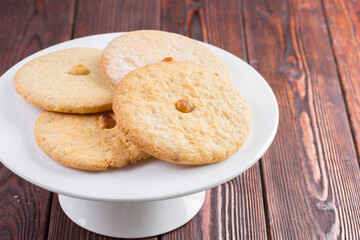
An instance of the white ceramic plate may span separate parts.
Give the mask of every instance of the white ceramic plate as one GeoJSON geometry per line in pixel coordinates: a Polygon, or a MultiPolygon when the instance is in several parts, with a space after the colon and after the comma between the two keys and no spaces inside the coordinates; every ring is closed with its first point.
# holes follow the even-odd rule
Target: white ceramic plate
{"type": "Polygon", "coordinates": [[[58,50],[75,47],[86,47],[105,48],[109,41],[123,33],[112,33],[85,37],[65,42],[40,51],[21,61],[5,73],[0,79],[0,158],[2,163],[16,174],[32,183],[51,191],[74,197],[92,200],[109,201],[139,201],[165,199],[195,193],[221,184],[239,175],[259,160],[270,145],[275,135],[278,124],[278,106],[272,90],[264,79],[249,65],[235,56],[225,51],[210,45],[202,43],[213,51],[227,64],[231,71],[236,85],[247,99],[252,110],[253,120],[250,134],[244,145],[234,154],[224,162],[203,166],[184,166],[169,163],[155,159],[146,160],[123,168],[100,172],[92,172],[73,169],[63,166],[50,158],[38,147],[33,134],[34,123],[42,110],[33,106],[25,101],[15,90],[13,84],[14,75],[24,64],[37,57],[58,50]]]}

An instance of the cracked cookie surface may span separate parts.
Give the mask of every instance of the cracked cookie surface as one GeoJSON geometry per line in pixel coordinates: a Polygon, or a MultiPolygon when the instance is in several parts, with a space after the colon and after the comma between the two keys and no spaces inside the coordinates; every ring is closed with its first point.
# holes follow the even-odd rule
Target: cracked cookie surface
{"type": "MultiPolygon", "coordinates": [[[[36,141],[46,154],[58,162],[64,165],[75,168],[89,170],[105,170],[109,167],[123,167],[129,163],[133,163],[151,156],[142,151],[136,146],[127,140],[124,134],[111,124],[108,128],[103,128],[99,125],[99,121],[104,113],[94,114],[86,114],[82,115],[59,113],[43,111],[40,115],[36,122],[34,131],[36,141]]],[[[106,116],[114,118],[114,114],[111,112],[106,116]]]]}
{"type": "Polygon", "coordinates": [[[125,133],[127,138],[146,152],[158,158],[171,162],[184,164],[199,165],[222,161],[234,153],[245,141],[249,133],[251,125],[251,110],[246,100],[233,83],[220,76],[210,69],[195,64],[191,62],[161,62],[151,64],[133,71],[124,77],[118,86],[115,94],[113,107],[119,128],[125,133]]]}

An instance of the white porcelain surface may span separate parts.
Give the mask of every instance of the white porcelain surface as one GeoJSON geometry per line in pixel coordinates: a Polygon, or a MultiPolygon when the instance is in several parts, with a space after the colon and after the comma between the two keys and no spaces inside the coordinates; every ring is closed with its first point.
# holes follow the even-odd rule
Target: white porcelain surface
{"type": "Polygon", "coordinates": [[[85,200],[59,195],[59,201],[62,208],[69,218],[82,227],[93,232],[107,236],[125,238],[137,238],[148,237],[162,234],[175,229],[181,226],[193,218],[203,205],[205,198],[205,191],[191,195],[172,199],[164,200],[141,202],[102,202],[85,200]]]}
{"type": "Polygon", "coordinates": [[[244,145],[228,159],[220,163],[203,166],[185,166],[173,164],[153,159],[146,160],[120,169],[115,169],[103,172],[92,172],[73,169],[63,166],[50,158],[37,146],[33,133],[34,124],[41,110],[27,103],[14,89],[13,78],[17,70],[31,59],[50,52],[71,47],[91,47],[104,48],[110,40],[121,33],[112,33],[86,37],[62,43],[43,50],[21,61],[5,73],[0,80],[0,159],[7,167],[21,177],[35,184],[51,191],[78,198],[105,201],[140,201],[164,199],[192,194],[221,184],[237,176],[256,162],[269,147],[275,135],[278,124],[278,107],[273,93],[264,79],[250,66],[235,56],[225,51],[210,45],[202,43],[216,53],[230,68],[236,85],[247,99],[252,110],[253,120],[250,134],[244,145]]]}

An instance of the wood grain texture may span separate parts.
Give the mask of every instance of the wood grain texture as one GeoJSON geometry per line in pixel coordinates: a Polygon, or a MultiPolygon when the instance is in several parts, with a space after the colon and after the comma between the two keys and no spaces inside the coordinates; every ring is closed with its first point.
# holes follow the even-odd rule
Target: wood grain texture
{"type": "MultiPolygon", "coordinates": [[[[94,34],[98,34],[106,32],[112,32],[127,31],[141,29],[160,29],[160,1],[156,0],[134,1],[130,0],[114,1],[115,0],[108,1],[88,0],[90,1],[79,0],[75,16],[75,28],[73,31],[73,35],[75,38],[94,34]]],[[[115,238],[106,237],[86,230],[77,225],[68,218],[60,207],[57,196],[55,194],[51,211],[51,221],[49,227],[49,239],[113,239],[115,238]]],[[[148,240],[154,240],[158,237],[148,238],[148,240]]]]}
{"type": "Polygon", "coordinates": [[[332,40],[332,44],[336,59],[344,96],[345,96],[347,108],[353,135],[357,151],[359,162],[360,164],[360,70],[360,19],[359,15],[360,9],[360,1],[342,0],[323,0],[324,7],[332,40]]]}
{"type": "Polygon", "coordinates": [[[58,0],[53,1],[47,0],[16,1],[8,0],[1,0],[0,4],[0,53],[3,57],[0,63],[0,76],[14,64],[33,53],[44,48],[69,39],[71,37],[71,33],[75,2],[75,0],[68,0],[64,1],[58,0]]]}
{"type": "MultiPolygon", "coordinates": [[[[261,184],[259,165],[256,164],[240,176],[216,188],[208,190],[205,202],[199,213],[190,222],[178,229],[162,236],[162,239],[267,239],[267,234],[261,184]]],[[[224,2],[222,1],[170,1],[162,0],[162,30],[179,33],[196,39],[201,40],[222,48],[246,60],[246,52],[242,18],[242,10],[241,1],[233,0],[224,2]]]]}
{"type": "MultiPolygon", "coordinates": [[[[13,65],[23,58],[43,48],[68,39],[70,38],[73,15],[73,11],[74,1],[13,1],[0,1],[0,59],[0,76],[13,65]]],[[[47,235],[49,208],[51,201],[51,193],[33,185],[26,181],[18,177],[5,167],[4,165],[0,164],[0,239],[45,239],[47,235]]]]}
{"type": "Polygon", "coordinates": [[[48,222],[49,206],[51,202],[51,196],[50,192],[46,191],[19,178],[4,166],[0,163],[0,239],[4,240],[23,239],[45,239],[47,232],[48,222]]]}
{"type": "Polygon", "coordinates": [[[115,0],[100,1],[92,0],[88,1],[86,0],[79,0],[75,21],[74,38],[103,33],[131,31],[141,29],[160,29],[160,0],[143,0],[139,1],[123,0],[119,1],[115,0]]]}
{"type": "Polygon", "coordinates": [[[270,231],[272,239],[360,239],[360,190],[359,192],[360,172],[343,99],[321,3],[319,0],[282,0],[276,1],[244,0],[245,23],[249,57],[250,62],[268,81],[276,95],[280,111],[280,121],[277,135],[272,146],[262,159],[262,167],[266,193],[270,231]]]}

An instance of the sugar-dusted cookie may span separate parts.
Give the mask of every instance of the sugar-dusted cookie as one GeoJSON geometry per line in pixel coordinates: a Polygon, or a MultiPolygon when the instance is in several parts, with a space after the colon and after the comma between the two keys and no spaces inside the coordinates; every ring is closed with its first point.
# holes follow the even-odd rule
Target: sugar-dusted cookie
{"type": "Polygon", "coordinates": [[[126,137],[117,128],[113,113],[103,114],[86,114],[82,115],[50,112],[44,110],[40,115],[36,122],[34,131],[36,140],[38,144],[44,151],[48,155],[58,162],[64,165],[75,168],[89,170],[105,170],[109,167],[121,167],[149,157],[149,155],[145,153],[126,139],[126,137]]]}
{"type": "Polygon", "coordinates": [[[140,30],[127,33],[116,38],[110,42],[104,51],[102,57],[102,63],[103,71],[108,81],[116,86],[118,83],[126,74],[135,69],[146,65],[160,61],[167,57],[171,57],[178,61],[191,61],[201,65],[206,65],[222,76],[230,81],[232,79],[230,71],[223,61],[209,49],[199,44],[194,40],[178,34],[154,30],[140,30]]]}
{"type": "Polygon", "coordinates": [[[79,113],[92,113],[112,110],[112,101],[114,90],[112,86],[108,84],[103,75],[101,69],[100,59],[103,50],[91,48],[72,48],[48,54],[35,59],[23,66],[17,73],[14,80],[15,87],[18,93],[22,95],[27,101],[36,106],[50,111],[79,113]]]}
{"type": "Polygon", "coordinates": [[[251,124],[251,110],[246,100],[234,84],[210,69],[188,62],[176,62],[162,62],[151,64],[133,71],[126,75],[119,84],[115,93],[113,109],[120,129],[126,134],[127,138],[144,151],[156,157],[171,162],[198,165],[222,161],[234,153],[245,141],[249,133],[251,124]]]}

